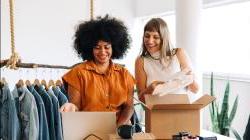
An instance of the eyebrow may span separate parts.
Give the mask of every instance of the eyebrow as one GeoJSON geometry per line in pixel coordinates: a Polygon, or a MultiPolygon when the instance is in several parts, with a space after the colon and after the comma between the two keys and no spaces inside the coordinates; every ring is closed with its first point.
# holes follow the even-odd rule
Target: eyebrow
{"type": "Polygon", "coordinates": [[[160,37],[160,35],[158,34],[154,34],[146,33],[143,35],[150,35],[160,37]]]}

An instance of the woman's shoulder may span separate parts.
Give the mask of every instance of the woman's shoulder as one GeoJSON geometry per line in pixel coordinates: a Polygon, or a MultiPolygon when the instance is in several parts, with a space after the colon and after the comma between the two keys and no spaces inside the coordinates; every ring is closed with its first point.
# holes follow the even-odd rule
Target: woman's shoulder
{"type": "Polygon", "coordinates": [[[124,75],[125,74],[126,75],[131,73],[129,71],[124,64],[122,64],[114,63],[113,68],[112,69],[120,74],[124,75]]]}
{"type": "Polygon", "coordinates": [[[125,68],[125,65],[123,64],[117,63],[113,63],[112,67],[116,70],[121,70],[125,68]]]}
{"type": "Polygon", "coordinates": [[[138,56],[136,59],[135,64],[136,62],[136,66],[139,62],[139,64],[143,64],[144,58],[143,56],[138,56]]]}
{"type": "Polygon", "coordinates": [[[174,50],[176,54],[181,53],[182,53],[186,50],[183,48],[175,48],[172,50],[174,50]]]}
{"type": "Polygon", "coordinates": [[[71,71],[76,71],[74,72],[79,71],[77,72],[83,71],[81,72],[91,69],[93,69],[91,64],[89,63],[91,62],[85,61],[83,62],[81,62],[76,64],[72,67],[71,71]]]}
{"type": "Polygon", "coordinates": [[[173,54],[177,56],[178,57],[185,55],[185,49],[183,48],[174,48],[173,50],[173,54]]]}
{"type": "Polygon", "coordinates": [[[84,66],[85,64],[86,66],[86,61],[82,61],[84,62],[80,62],[73,65],[71,69],[78,69],[84,66]]]}

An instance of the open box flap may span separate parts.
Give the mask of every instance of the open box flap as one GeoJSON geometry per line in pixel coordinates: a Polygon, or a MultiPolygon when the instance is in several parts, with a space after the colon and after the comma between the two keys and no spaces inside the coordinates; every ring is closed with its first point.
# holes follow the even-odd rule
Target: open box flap
{"type": "Polygon", "coordinates": [[[187,104],[190,105],[189,103],[189,99],[187,95],[188,94],[167,94],[163,96],[160,96],[147,94],[146,96],[145,94],[145,102],[147,106],[148,109],[163,109],[167,107],[167,105],[170,105],[170,108],[176,108],[172,105],[179,104],[183,105],[187,104]]]}
{"type": "Polygon", "coordinates": [[[207,95],[204,95],[197,100],[190,104],[189,99],[187,94],[168,94],[164,96],[150,95],[145,95],[145,102],[149,110],[150,109],[174,109],[172,110],[179,109],[190,109],[188,110],[195,109],[200,109],[204,107],[210,103],[215,99],[215,97],[207,95]]]}
{"type": "Polygon", "coordinates": [[[151,109],[158,110],[196,110],[202,108],[203,105],[201,104],[158,104],[151,106],[151,108],[149,109],[153,110],[151,109]]]}
{"type": "Polygon", "coordinates": [[[187,94],[167,94],[163,96],[160,96],[147,94],[146,96],[145,94],[145,103],[148,105],[164,104],[188,104],[190,103],[187,94]]]}
{"type": "Polygon", "coordinates": [[[205,107],[207,105],[216,99],[214,96],[211,96],[206,94],[204,95],[192,103],[193,104],[202,104],[202,107],[201,108],[205,107]]]}

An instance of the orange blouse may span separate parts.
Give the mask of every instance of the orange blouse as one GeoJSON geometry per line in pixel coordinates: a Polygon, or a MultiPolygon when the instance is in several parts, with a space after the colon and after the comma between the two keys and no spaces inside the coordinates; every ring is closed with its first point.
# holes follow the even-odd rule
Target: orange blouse
{"type": "Polygon", "coordinates": [[[69,101],[74,104],[78,107],[80,111],[114,111],[119,113],[122,108],[122,105],[126,103],[129,98],[134,94],[129,92],[133,90],[135,81],[132,75],[122,66],[111,62],[108,72],[104,74],[98,71],[96,64],[92,61],[86,61],[76,66],[63,76],[63,81],[74,88],[79,91],[79,94],[72,93],[68,93],[69,95],[69,101]]]}

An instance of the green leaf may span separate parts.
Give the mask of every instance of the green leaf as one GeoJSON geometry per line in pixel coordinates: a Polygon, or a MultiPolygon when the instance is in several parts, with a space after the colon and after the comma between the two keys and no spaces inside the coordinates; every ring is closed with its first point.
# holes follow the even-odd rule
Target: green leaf
{"type": "Polygon", "coordinates": [[[221,134],[220,131],[219,127],[220,125],[220,121],[219,123],[220,118],[219,120],[220,116],[218,106],[217,102],[216,104],[215,102],[215,111],[216,109],[215,114],[215,121],[214,130],[216,131],[213,131],[221,134]]]}
{"type": "Polygon", "coordinates": [[[241,140],[241,138],[237,131],[231,127],[230,128],[230,129],[233,133],[235,137],[237,140],[241,140]]]}
{"type": "MultiPolygon", "coordinates": [[[[211,96],[214,96],[214,84],[213,80],[214,82],[213,77],[213,71],[211,74],[210,88],[210,92],[211,96]]],[[[213,116],[215,114],[214,110],[215,112],[215,105],[214,100],[211,105],[212,105],[212,112],[213,116]]]]}
{"type": "Polygon", "coordinates": [[[210,114],[212,126],[212,131],[215,132],[219,133],[218,127],[218,123],[216,114],[213,115],[211,112],[211,105],[210,107],[210,114]]]}
{"type": "Polygon", "coordinates": [[[238,102],[238,94],[235,100],[230,114],[229,119],[229,126],[230,126],[235,116],[237,110],[238,102]]]}
{"type": "Polygon", "coordinates": [[[229,106],[228,102],[230,87],[229,81],[228,80],[224,94],[222,106],[220,116],[219,122],[221,122],[219,128],[224,129],[222,128],[228,127],[229,123],[227,122],[229,122],[228,119],[229,121],[228,116],[228,108],[229,106]]]}
{"type": "Polygon", "coordinates": [[[214,82],[213,77],[213,71],[211,74],[210,86],[210,90],[211,96],[214,96],[214,85],[213,80],[214,82]]]}

